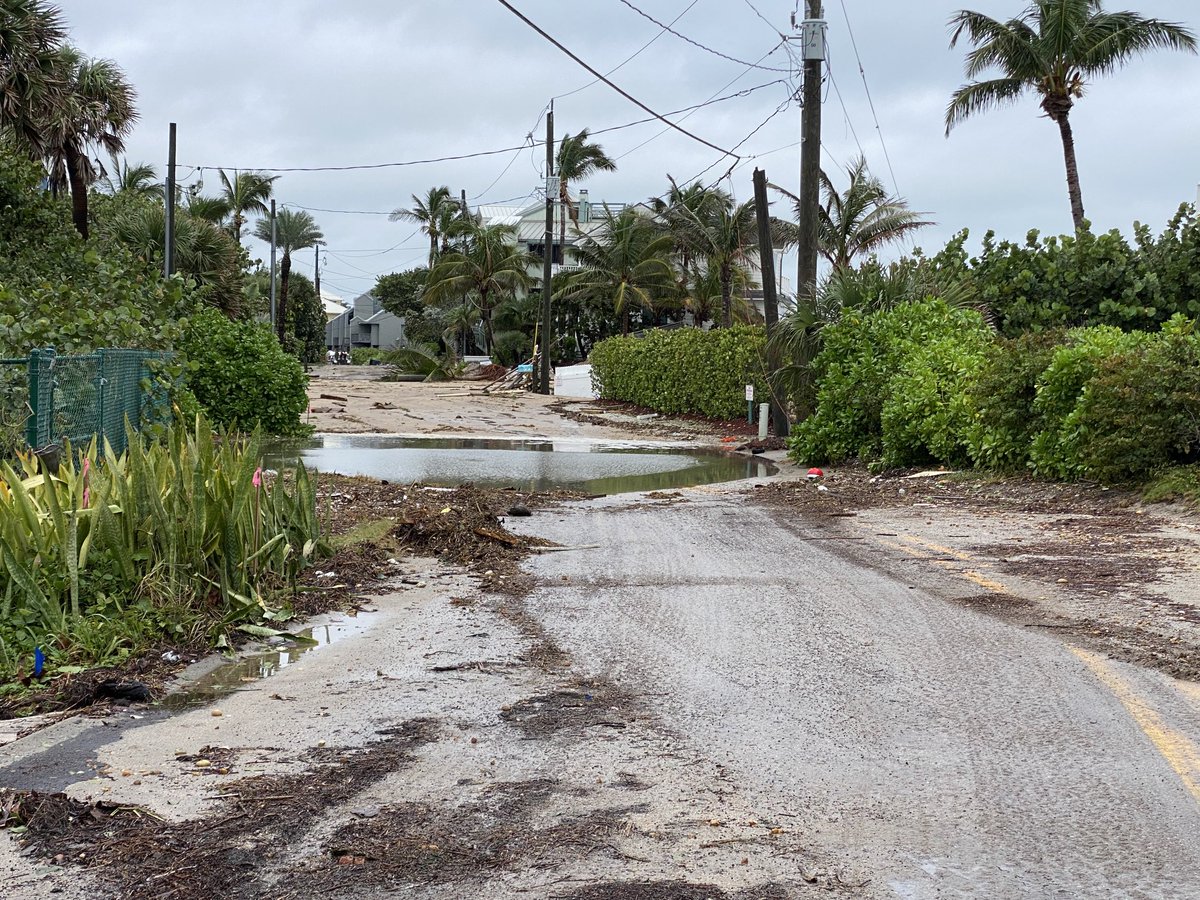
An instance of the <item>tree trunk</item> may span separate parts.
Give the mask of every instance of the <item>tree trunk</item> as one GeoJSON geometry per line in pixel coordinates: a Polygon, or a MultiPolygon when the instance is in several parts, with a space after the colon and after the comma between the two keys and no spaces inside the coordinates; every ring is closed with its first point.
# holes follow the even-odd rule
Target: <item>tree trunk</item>
{"type": "Polygon", "coordinates": [[[240,211],[235,211],[233,218],[233,234],[236,243],[240,246],[241,242],[241,230],[245,220],[240,211]]]}
{"type": "Polygon", "coordinates": [[[485,352],[489,357],[492,355],[494,347],[494,337],[491,318],[491,311],[488,304],[488,299],[487,292],[480,292],[480,312],[484,326],[485,352]]]}
{"type": "Polygon", "coordinates": [[[1083,205],[1072,130],[1069,120],[1069,113],[1064,111],[1055,118],[1059,126],[1063,145],[1068,187],[1074,224],[1076,231],[1082,231],[1085,226],[1085,215],[1083,205]]]}
{"type": "Polygon", "coordinates": [[[82,237],[86,240],[89,236],[87,187],[80,171],[81,159],[78,151],[73,145],[68,144],[65,149],[65,164],[69,181],[72,205],[72,217],[74,225],[82,237]]]}
{"type": "MultiPolygon", "coordinates": [[[[567,181],[560,179],[560,242],[561,264],[566,265],[566,236],[568,212],[570,208],[570,204],[567,181]]],[[[553,262],[552,248],[551,251],[551,261],[553,262]]]]}
{"type": "Polygon", "coordinates": [[[438,233],[432,229],[429,234],[430,244],[429,267],[432,269],[438,258],[438,233]]]}
{"type": "Polygon", "coordinates": [[[722,297],[722,317],[723,327],[728,328],[732,326],[732,272],[729,266],[722,265],[720,271],[720,277],[722,297]]]}
{"type": "Polygon", "coordinates": [[[277,336],[281,346],[287,349],[285,340],[286,330],[287,299],[291,265],[290,251],[285,248],[280,265],[280,285],[277,310],[277,336]]]}

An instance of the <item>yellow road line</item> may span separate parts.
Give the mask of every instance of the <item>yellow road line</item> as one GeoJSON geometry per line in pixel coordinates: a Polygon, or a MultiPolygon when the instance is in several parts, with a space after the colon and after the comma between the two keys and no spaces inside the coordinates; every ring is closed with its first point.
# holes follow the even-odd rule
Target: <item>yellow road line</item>
{"type": "Polygon", "coordinates": [[[1106,660],[1099,656],[1076,647],[1068,647],[1075,656],[1085,663],[1101,683],[1118,699],[1160,754],[1169,764],[1195,799],[1200,803],[1200,747],[1187,736],[1169,726],[1157,712],[1151,708],[1115,670],[1106,660]]]}

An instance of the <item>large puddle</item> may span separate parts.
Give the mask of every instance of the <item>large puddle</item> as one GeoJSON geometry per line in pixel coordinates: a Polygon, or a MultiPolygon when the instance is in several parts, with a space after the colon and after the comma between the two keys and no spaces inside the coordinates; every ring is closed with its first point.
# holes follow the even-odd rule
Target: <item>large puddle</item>
{"type": "Polygon", "coordinates": [[[643,445],[578,440],[505,440],[325,434],[306,440],[274,443],[267,450],[265,465],[276,469],[292,467],[298,459],[315,471],[361,476],[403,483],[418,482],[452,487],[463,483],[528,490],[570,489],[595,494],[611,494],[685,487],[773,475],[777,470],[770,463],[747,456],[686,448],[654,448],[643,445]]]}

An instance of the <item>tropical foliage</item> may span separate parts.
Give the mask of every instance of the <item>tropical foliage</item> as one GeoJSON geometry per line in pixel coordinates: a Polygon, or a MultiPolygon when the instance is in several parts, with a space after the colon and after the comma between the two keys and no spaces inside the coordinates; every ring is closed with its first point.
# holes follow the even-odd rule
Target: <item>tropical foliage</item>
{"type": "Polygon", "coordinates": [[[78,458],[67,452],[59,469],[47,472],[32,455],[0,468],[0,681],[31,662],[35,646],[47,650],[52,666],[110,662],[168,636],[179,641],[197,631],[215,637],[243,623],[287,618],[279,594],[321,550],[313,489],[302,466],[293,480],[262,478],[260,435],[214,434],[210,423],[198,418],[192,427],[175,427],[162,442],[146,446],[133,434],[128,452],[119,456],[94,444],[78,458]]]}
{"type": "Polygon", "coordinates": [[[314,247],[323,241],[324,235],[308,211],[284,208],[277,211],[273,228],[270,218],[257,220],[254,236],[270,245],[274,236],[275,243],[281,253],[276,324],[277,337],[282,345],[286,343],[286,323],[288,319],[288,294],[293,252],[314,247]]]}
{"type": "Polygon", "coordinates": [[[757,396],[765,396],[766,383],[763,356],[765,333],[761,327],[739,326],[708,331],[691,328],[649,331],[644,337],[613,337],[594,346],[590,357],[595,387],[603,398],[626,401],[668,414],[691,412],[722,419],[738,418],[746,413],[745,385],[756,385],[757,396]]]}
{"type": "Polygon", "coordinates": [[[298,359],[285,352],[269,328],[264,324],[231,320],[216,310],[206,309],[193,317],[178,345],[188,362],[187,384],[208,416],[221,426],[248,428],[260,427],[270,434],[295,434],[303,431],[301,416],[307,406],[306,379],[298,359]]]}
{"type": "Polygon", "coordinates": [[[1063,147],[1072,217],[1077,231],[1084,230],[1085,217],[1070,114],[1091,80],[1114,72],[1135,57],[1158,48],[1196,52],[1196,38],[1182,26],[1128,12],[1106,12],[1100,0],[1036,0],[1016,17],[1004,22],[978,12],[962,9],[951,18],[951,47],[964,38],[974,45],[964,64],[968,82],[953,94],[945,116],[947,134],[968,117],[1017,101],[1026,91],[1037,94],[1043,114],[1058,126],[1063,147]],[[975,81],[990,70],[998,70],[999,77],[975,81]]]}

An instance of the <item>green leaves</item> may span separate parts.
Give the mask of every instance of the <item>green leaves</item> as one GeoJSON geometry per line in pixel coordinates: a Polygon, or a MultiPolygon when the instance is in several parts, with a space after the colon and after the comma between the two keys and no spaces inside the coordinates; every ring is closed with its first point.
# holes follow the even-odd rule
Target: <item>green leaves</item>
{"type": "Polygon", "coordinates": [[[198,416],[193,430],[175,426],[161,442],[147,446],[131,431],[129,452],[117,457],[108,446],[102,453],[94,442],[83,456],[88,470],[69,451],[55,476],[38,474],[36,459],[24,458],[19,470],[0,465],[0,631],[13,626],[15,607],[29,610],[23,624],[40,642],[62,643],[113,604],[119,614],[135,601],[186,609],[213,627],[278,615],[274,600],[324,548],[319,535],[314,490],[302,467],[292,480],[279,475],[255,487],[255,474],[261,464],[259,433],[246,438],[223,432],[214,440],[209,424],[198,416]]]}
{"type": "Polygon", "coordinates": [[[298,359],[283,351],[275,337],[266,326],[257,323],[233,322],[216,310],[206,309],[193,317],[179,346],[191,365],[186,384],[208,416],[221,426],[261,427],[267,433],[283,435],[303,432],[301,417],[307,406],[306,378],[298,359]]]}
{"type": "Polygon", "coordinates": [[[627,401],[665,413],[697,413],[719,419],[738,419],[746,413],[745,384],[755,384],[757,397],[767,396],[763,354],[766,333],[761,327],[740,326],[707,331],[691,328],[649,331],[643,338],[615,337],[596,344],[590,355],[594,381],[603,398],[627,401]]]}

